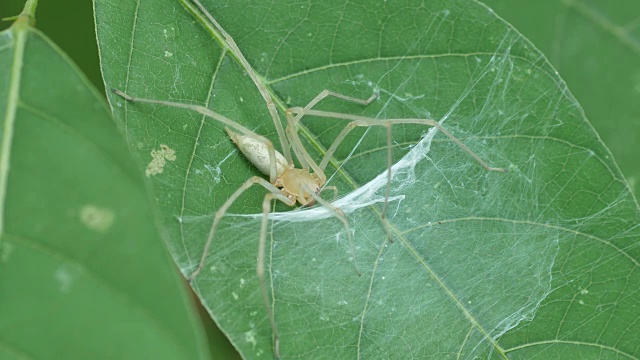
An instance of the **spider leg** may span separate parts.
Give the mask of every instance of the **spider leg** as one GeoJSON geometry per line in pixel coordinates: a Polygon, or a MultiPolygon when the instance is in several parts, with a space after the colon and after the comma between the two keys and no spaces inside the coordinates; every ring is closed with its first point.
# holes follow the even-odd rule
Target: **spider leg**
{"type": "Polygon", "coordinates": [[[269,298],[264,273],[265,275],[265,251],[267,232],[268,215],[270,211],[271,202],[274,198],[275,193],[269,193],[265,195],[262,206],[263,211],[260,234],[258,256],[256,270],[259,280],[264,304],[270,323],[272,330],[274,345],[274,356],[277,360],[279,357],[279,337],[269,298]]]}
{"type": "MultiPolygon", "coordinates": [[[[331,157],[336,148],[343,140],[346,135],[356,126],[362,127],[375,126],[385,126],[390,128],[394,124],[420,124],[435,127],[449,138],[479,163],[486,171],[507,172],[504,168],[491,167],[452,134],[448,131],[437,121],[429,119],[404,118],[400,119],[378,119],[362,116],[325,111],[317,110],[305,110],[302,108],[296,107],[287,110],[294,114],[304,113],[306,115],[346,120],[351,120],[351,123],[349,123],[335,140],[325,156],[325,158],[331,157]]],[[[321,165],[325,163],[324,158],[321,165]]]]}
{"type": "Polygon", "coordinates": [[[225,202],[215,213],[213,222],[204,247],[200,261],[196,269],[189,277],[189,281],[192,282],[199,274],[204,266],[209,249],[215,236],[216,228],[228,209],[236,200],[241,194],[255,184],[261,185],[268,190],[273,198],[277,199],[290,206],[295,205],[295,202],[283,195],[281,191],[273,185],[262,178],[255,176],[253,176],[242,184],[225,202]]]}
{"type": "Polygon", "coordinates": [[[305,188],[305,192],[309,194],[314,200],[331,211],[335,217],[343,223],[346,231],[353,260],[355,269],[358,275],[361,276],[361,273],[358,268],[356,258],[356,253],[352,235],[350,229],[345,213],[340,209],[334,206],[314,192],[313,189],[305,188]]]}
{"type": "Polygon", "coordinates": [[[338,192],[338,190],[336,186],[324,186],[320,191],[318,194],[320,194],[325,191],[331,190],[333,192],[333,196],[331,201],[333,201],[337,198],[338,192]]]}
{"type": "MultiPolygon", "coordinates": [[[[341,99],[350,102],[356,103],[365,106],[369,105],[372,102],[379,97],[379,93],[375,92],[367,99],[361,99],[345,95],[338,93],[325,89],[307,104],[304,108],[305,111],[311,109],[321,101],[329,96],[341,99]]],[[[304,114],[303,112],[295,117],[295,122],[291,125],[295,126],[300,120],[304,114]]]]}
{"type": "Polygon", "coordinates": [[[213,222],[204,247],[200,261],[196,269],[189,277],[189,282],[193,282],[202,270],[204,266],[209,249],[215,236],[215,232],[221,220],[229,208],[237,199],[241,194],[252,186],[256,184],[260,185],[269,191],[265,196],[263,203],[263,212],[256,270],[259,279],[265,307],[272,328],[274,339],[274,355],[276,359],[279,358],[279,338],[274,318],[271,309],[264,276],[264,265],[267,222],[271,200],[276,199],[290,206],[295,205],[295,201],[288,198],[275,186],[260,177],[254,176],[243,183],[225,202],[215,213],[213,222]]]}
{"type": "Polygon", "coordinates": [[[297,128],[294,126],[295,120],[292,114],[288,109],[285,114],[289,125],[287,127],[286,131],[293,150],[303,168],[308,170],[310,167],[318,177],[320,182],[319,185],[322,186],[326,181],[326,176],[322,168],[318,166],[308,153],[301,142],[297,132],[297,128]]]}
{"type": "Polygon", "coordinates": [[[292,159],[289,148],[286,135],[283,129],[281,121],[274,103],[269,92],[263,84],[264,80],[260,79],[242,53],[232,37],[222,27],[200,2],[199,0],[191,0],[197,6],[201,13],[205,15],[210,22],[216,29],[212,31],[217,31],[224,39],[226,48],[231,51],[247,72],[256,86],[267,105],[268,110],[273,120],[280,141],[283,154],[288,163],[292,163],[292,159]]]}
{"type": "MultiPolygon", "coordinates": [[[[323,165],[318,166],[314,160],[309,155],[304,148],[297,133],[297,126],[305,112],[296,114],[295,118],[287,109],[286,115],[287,123],[286,133],[293,150],[304,169],[308,169],[310,167],[319,175],[323,183],[327,180],[324,171],[326,164],[323,159],[323,165]]],[[[379,97],[379,93],[375,92],[367,99],[360,99],[348,96],[325,89],[307,104],[304,108],[305,111],[310,110],[321,101],[328,97],[335,97],[347,101],[359,104],[365,106],[369,104],[379,97]]]]}
{"type": "MultiPolygon", "coordinates": [[[[382,211],[381,217],[385,219],[388,200],[390,195],[392,156],[391,146],[392,144],[392,135],[391,128],[393,124],[420,124],[434,127],[443,133],[479,163],[486,171],[507,172],[504,168],[491,167],[452,134],[443,128],[441,124],[434,120],[428,119],[413,119],[409,118],[401,119],[378,119],[362,116],[295,107],[287,110],[287,113],[296,114],[298,119],[303,115],[307,115],[352,121],[346,125],[336,138],[327,151],[319,166],[322,170],[326,167],[330,158],[347,135],[352,130],[356,127],[383,126],[387,128],[387,159],[388,163],[387,176],[387,184],[385,192],[385,200],[382,211]]],[[[385,226],[390,242],[392,239],[389,229],[385,226]]]]}
{"type": "Polygon", "coordinates": [[[269,174],[271,183],[276,183],[276,171],[277,170],[276,163],[275,150],[270,140],[263,136],[257,134],[245,127],[230,119],[207,108],[199,105],[189,104],[151,99],[139,98],[130,96],[119,90],[113,89],[114,93],[119,96],[130,102],[146,103],[185,109],[197,112],[224,124],[236,130],[265,144],[268,150],[270,162],[270,174],[269,174]]]}

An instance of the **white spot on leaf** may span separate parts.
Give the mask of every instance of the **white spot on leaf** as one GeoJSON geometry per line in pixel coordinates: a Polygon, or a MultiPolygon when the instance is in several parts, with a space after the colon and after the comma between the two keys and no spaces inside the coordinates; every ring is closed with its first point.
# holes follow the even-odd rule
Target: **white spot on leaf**
{"type": "Polygon", "coordinates": [[[0,244],[0,258],[3,263],[9,262],[8,261],[13,251],[14,247],[10,242],[5,241],[1,243],[0,244]]]}
{"type": "Polygon", "coordinates": [[[61,265],[55,272],[54,276],[59,285],[60,292],[64,293],[68,292],[71,287],[73,282],[73,278],[71,274],[67,268],[61,265]]]}
{"type": "Polygon", "coordinates": [[[81,208],[79,213],[80,219],[85,226],[90,229],[101,233],[105,233],[112,225],[114,221],[115,217],[114,212],[110,210],[105,208],[101,208],[94,205],[86,205],[81,208]]]}
{"type": "Polygon", "coordinates": [[[254,331],[253,329],[249,331],[244,333],[246,342],[252,344],[253,348],[254,347],[257,345],[257,341],[255,337],[255,329],[254,331]]]}

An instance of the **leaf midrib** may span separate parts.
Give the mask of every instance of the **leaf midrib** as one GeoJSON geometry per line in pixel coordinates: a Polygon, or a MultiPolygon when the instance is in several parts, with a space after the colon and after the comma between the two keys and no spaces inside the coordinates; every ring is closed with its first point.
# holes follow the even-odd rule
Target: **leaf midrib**
{"type": "Polygon", "coordinates": [[[3,132],[0,147],[0,242],[4,233],[4,219],[10,162],[11,149],[18,105],[24,54],[27,33],[29,29],[26,18],[19,18],[12,27],[8,30],[13,34],[14,54],[11,70],[10,82],[6,112],[4,117],[3,132]]]}

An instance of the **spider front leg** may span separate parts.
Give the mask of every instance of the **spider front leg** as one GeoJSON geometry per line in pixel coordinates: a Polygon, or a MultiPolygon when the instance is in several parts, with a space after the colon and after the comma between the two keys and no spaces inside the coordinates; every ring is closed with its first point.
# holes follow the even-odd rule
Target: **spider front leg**
{"type": "Polygon", "coordinates": [[[355,269],[358,276],[362,275],[357,265],[355,246],[349,225],[345,213],[339,208],[334,206],[326,200],[321,197],[313,191],[313,189],[308,188],[305,189],[314,200],[319,203],[333,213],[343,224],[348,238],[350,249],[352,256],[355,269]]]}
{"type": "Polygon", "coordinates": [[[273,198],[277,199],[290,206],[294,206],[296,202],[283,195],[279,189],[264,179],[256,176],[253,176],[242,184],[225,202],[215,213],[213,222],[204,247],[199,264],[193,273],[189,277],[189,281],[193,282],[203,268],[206,261],[206,257],[208,253],[213,240],[215,236],[215,232],[219,223],[229,208],[237,199],[241,194],[255,184],[261,185],[263,187],[268,190],[273,198]]]}
{"type": "MultiPolygon", "coordinates": [[[[270,323],[272,329],[274,352],[274,358],[279,359],[279,337],[274,317],[269,299],[265,278],[265,252],[267,232],[268,218],[271,206],[271,201],[274,199],[275,193],[269,193],[265,195],[262,206],[263,212],[261,224],[259,244],[257,263],[256,270],[259,280],[264,304],[270,323]]],[[[295,204],[295,201],[291,201],[295,204]]]]}
{"type": "MultiPolygon", "coordinates": [[[[304,110],[310,110],[321,101],[328,97],[333,97],[347,101],[365,106],[369,105],[372,102],[379,97],[379,92],[375,92],[367,99],[361,99],[345,95],[338,93],[325,89],[320,93],[304,107],[304,110]]],[[[299,114],[294,118],[294,121],[288,125],[294,126],[298,123],[304,114],[299,114]]]]}
{"type": "MultiPolygon", "coordinates": [[[[184,109],[194,111],[236,130],[260,143],[263,143],[267,150],[269,162],[269,175],[271,183],[275,183],[277,176],[277,162],[276,152],[270,140],[263,136],[257,134],[245,127],[230,119],[207,108],[199,105],[179,103],[175,102],[151,99],[141,98],[131,96],[117,89],[112,89],[113,93],[132,103],[145,103],[184,109]]],[[[286,145],[286,138],[281,139],[286,145]]]]}
{"type": "MultiPolygon", "coordinates": [[[[391,127],[395,124],[420,124],[434,127],[443,133],[479,163],[486,171],[507,172],[505,168],[491,167],[459,140],[444,128],[437,121],[429,119],[417,119],[413,118],[397,119],[378,119],[362,116],[310,109],[312,108],[308,104],[305,108],[297,107],[291,108],[287,110],[289,122],[289,126],[296,123],[295,118],[299,121],[302,116],[307,115],[352,121],[344,127],[327,151],[319,166],[322,172],[325,169],[330,159],[337,148],[346,137],[348,133],[356,127],[383,126],[387,128],[387,158],[388,162],[387,175],[387,183],[385,193],[385,198],[381,218],[385,218],[386,211],[390,193],[392,158],[392,134],[391,127]],[[297,115],[294,119],[291,114],[297,115]]],[[[390,232],[387,228],[387,233],[391,242],[392,240],[390,232]]],[[[349,100],[350,98],[346,96],[337,96],[341,98],[349,100]]],[[[318,102],[317,97],[312,102],[314,106],[318,102]]],[[[326,95],[319,100],[324,98],[329,95],[326,95]]]]}
{"type": "Polygon", "coordinates": [[[333,195],[331,201],[337,200],[336,199],[338,195],[338,190],[336,186],[324,186],[320,191],[318,194],[319,195],[324,192],[327,191],[331,190],[333,193],[333,195]]]}
{"type": "MultiPolygon", "coordinates": [[[[271,207],[271,201],[274,199],[280,200],[289,205],[295,205],[296,202],[295,197],[291,198],[286,196],[287,192],[283,191],[271,192],[265,195],[262,206],[263,211],[262,216],[257,263],[256,270],[259,280],[264,304],[272,329],[274,345],[274,358],[279,359],[279,336],[273,313],[271,309],[265,276],[265,253],[267,234],[268,217],[271,207]],[[283,198],[288,199],[290,202],[283,201],[283,198]]],[[[332,205],[315,193],[313,188],[301,184],[298,194],[309,194],[309,196],[332,212],[334,216],[340,220],[343,224],[348,237],[354,264],[357,273],[360,277],[361,274],[357,266],[355,248],[346,216],[343,211],[332,205]]],[[[236,193],[246,190],[241,188],[236,193]]]]}
{"type": "MultiPolygon", "coordinates": [[[[286,113],[287,124],[286,133],[293,150],[304,169],[308,169],[311,168],[319,177],[323,183],[327,180],[324,171],[326,164],[322,163],[318,166],[308,153],[302,144],[297,133],[297,124],[304,114],[298,114],[293,118],[293,114],[288,111],[286,113]]],[[[379,93],[375,92],[369,98],[364,100],[344,95],[325,89],[320,93],[304,107],[304,110],[310,110],[321,101],[328,97],[334,97],[351,102],[366,106],[379,97],[379,93]]]]}
{"type": "Polygon", "coordinates": [[[263,202],[263,209],[256,270],[259,279],[263,300],[272,330],[274,341],[274,355],[276,359],[279,358],[279,337],[272,310],[270,304],[264,275],[265,271],[265,252],[267,221],[270,209],[271,200],[276,199],[290,206],[295,205],[295,200],[290,199],[283,194],[280,190],[264,179],[254,176],[243,183],[225,202],[215,213],[213,222],[204,247],[199,264],[194,272],[189,277],[189,281],[193,282],[204,267],[209,250],[214,238],[217,227],[231,205],[247,190],[252,186],[256,184],[260,185],[269,191],[265,196],[263,202]]]}
{"type": "MultiPolygon", "coordinates": [[[[298,157],[302,157],[310,161],[309,165],[317,172],[325,176],[324,172],[331,156],[339,144],[339,142],[332,146],[324,157],[319,165],[316,165],[303,148],[297,133],[297,124],[305,114],[321,101],[330,96],[361,105],[366,106],[379,97],[379,92],[375,92],[367,99],[360,99],[338,93],[325,89],[313,99],[304,107],[302,112],[298,113],[293,118],[293,111],[287,110],[286,116],[288,124],[287,129],[287,134],[295,152],[298,157]],[[296,151],[296,147],[302,148],[302,150],[296,151]],[[316,170],[315,166],[320,170],[316,170]],[[303,154],[298,155],[299,152],[303,154]]],[[[391,175],[391,169],[389,164],[387,175],[387,184],[385,196],[385,200],[381,214],[385,230],[387,234],[389,242],[393,242],[393,238],[385,218],[390,189],[391,175]]],[[[388,139],[388,161],[390,165],[392,160],[391,143],[391,127],[387,125],[388,139]]],[[[337,188],[334,192],[334,198],[337,193],[337,188]]],[[[306,162],[301,161],[304,167],[306,162]]]]}

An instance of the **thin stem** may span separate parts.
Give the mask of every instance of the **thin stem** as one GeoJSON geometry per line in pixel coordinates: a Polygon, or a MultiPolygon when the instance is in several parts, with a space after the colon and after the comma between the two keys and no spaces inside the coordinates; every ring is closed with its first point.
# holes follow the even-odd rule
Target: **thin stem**
{"type": "Polygon", "coordinates": [[[244,56],[237,45],[234,40],[221,26],[198,0],[191,0],[213,25],[226,41],[226,46],[235,56],[240,62],[247,72],[256,86],[267,105],[268,110],[273,120],[280,141],[283,154],[288,163],[293,163],[286,135],[276,108],[272,98],[263,83],[263,80],[258,76],[244,56]]]}
{"type": "Polygon", "coordinates": [[[27,0],[24,7],[22,13],[18,16],[28,18],[31,26],[35,26],[35,16],[38,0],[27,0]]]}

